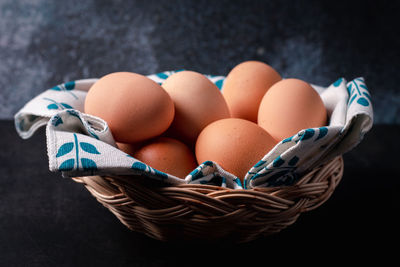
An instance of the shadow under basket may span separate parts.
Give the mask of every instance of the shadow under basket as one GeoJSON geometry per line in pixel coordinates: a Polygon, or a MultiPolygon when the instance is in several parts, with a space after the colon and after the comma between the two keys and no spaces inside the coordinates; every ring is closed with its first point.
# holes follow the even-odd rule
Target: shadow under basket
{"type": "Polygon", "coordinates": [[[173,186],[166,186],[144,176],[114,177],[106,177],[94,176],[72,178],[77,182],[82,183],[94,197],[114,214],[125,225],[131,230],[143,233],[155,239],[166,241],[187,240],[202,240],[206,241],[225,240],[236,242],[248,242],[259,237],[276,233],[294,223],[301,213],[315,209],[324,203],[331,195],[342,178],[343,172],[343,158],[339,156],[306,174],[298,182],[291,186],[248,189],[229,189],[217,186],[196,184],[184,184],[173,186]]]}

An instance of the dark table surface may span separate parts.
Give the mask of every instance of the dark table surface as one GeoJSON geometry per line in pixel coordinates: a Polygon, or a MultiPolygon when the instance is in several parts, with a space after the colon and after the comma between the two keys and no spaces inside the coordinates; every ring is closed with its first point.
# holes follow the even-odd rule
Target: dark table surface
{"type": "Polygon", "coordinates": [[[49,172],[44,129],[39,130],[30,140],[21,140],[16,133],[12,121],[2,120],[0,126],[0,266],[154,266],[203,265],[212,263],[225,266],[234,265],[243,265],[250,266],[260,262],[264,265],[272,263],[289,263],[314,265],[324,265],[328,263],[365,263],[378,262],[380,266],[394,260],[398,237],[397,213],[399,209],[398,192],[400,188],[400,181],[397,169],[399,146],[396,139],[400,134],[400,126],[382,125],[375,125],[360,145],[350,152],[344,155],[345,165],[344,177],[332,196],[325,204],[313,211],[301,215],[297,222],[276,235],[261,238],[245,244],[236,244],[216,243],[204,245],[193,243],[169,243],[153,240],[141,234],[129,231],[117,218],[93,198],[85,188],[69,179],[62,178],[60,174],[49,172]]]}

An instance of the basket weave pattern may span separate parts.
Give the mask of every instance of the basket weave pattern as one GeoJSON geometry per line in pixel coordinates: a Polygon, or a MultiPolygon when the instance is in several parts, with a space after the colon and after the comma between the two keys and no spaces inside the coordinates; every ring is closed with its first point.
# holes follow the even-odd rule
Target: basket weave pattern
{"type": "Polygon", "coordinates": [[[95,176],[74,178],[75,182],[83,183],[88,190],[96,199],[117,216],[119,220],[131,230],[137,231],[159,240],[170,240],[195,239],[208,240],[227,239],[236,242],[246,242],[264,235],[269,235],[280,231],[295,222],[301,213],[315,209],[324,203],[331,195],[342,178],[343,172],[343,160],[340,156],[306,174],[295,184],[291,186],[253,189],[248,190],[230,189],[210,185],[190,184],[183,184],[175,186],[164,186],[143,176],[115,177],[105,177],[95,176]]]}

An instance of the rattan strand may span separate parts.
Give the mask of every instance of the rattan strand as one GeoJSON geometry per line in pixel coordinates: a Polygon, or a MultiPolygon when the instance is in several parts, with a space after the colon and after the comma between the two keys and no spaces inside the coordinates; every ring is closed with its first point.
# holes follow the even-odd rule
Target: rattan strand
{"type": "Polygon", "coordinates": [[[125,225],[132,230],[141,232],[153,238],[161,240],[180,240],[184,239],[211,240],[227,239],[237,242],[246,242],[259,237],[276,233],[294,223],[301,213],[315,209],[324,203],[331,195],[342,178],[343,172],[343,157],[338,157],[304,175],[295,185],[270,188],[260,188],[248,190],[229,189],[211,185],[189,184],[184,184],[176,186],[165,186],[141,176],[119,177],[105,177],[95,176],[74,178],[75,182],[83,183],[90,193],[107,208],[125,225]]]}

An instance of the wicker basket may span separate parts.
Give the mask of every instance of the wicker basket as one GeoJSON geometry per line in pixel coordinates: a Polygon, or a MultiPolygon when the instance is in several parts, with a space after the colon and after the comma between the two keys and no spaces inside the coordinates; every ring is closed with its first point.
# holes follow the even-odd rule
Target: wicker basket
{"type": "Polygon", "coordinates": [[[137,231],[159,240],[231,240],[235,242],[247,242],[262,236],[269,235],[280,231],[295,222],[301,213],[317,208],[329,198],[340,181],[343,174],[343,160],[340,156],[306,174],[295,184],[291,186],[267,188],[260,188],[248,190],[229,189],[211,185],[189,184],[183,184],[176,186],[166,186],[144,176],[114,177],[106,177],[94,176],[73,178],[77,182],[82,183],[96,199],[117,216],[119,220],[131,230],[137,231]]]}

